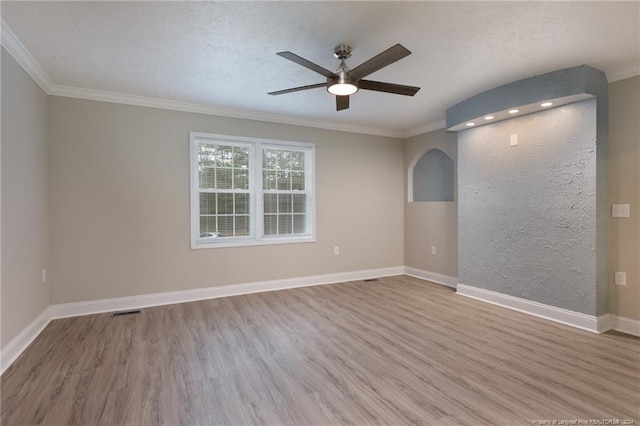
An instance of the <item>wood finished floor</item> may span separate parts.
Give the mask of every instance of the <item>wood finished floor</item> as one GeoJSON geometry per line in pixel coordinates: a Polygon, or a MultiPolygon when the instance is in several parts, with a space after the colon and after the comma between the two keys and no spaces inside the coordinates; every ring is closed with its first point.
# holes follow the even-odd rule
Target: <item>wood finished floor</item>
{"type": "Polygon", "coordinates": [[[35,424],[224,425],[264,424],[273,425],[385,424],[468,425],[531,425],[536,420],[586,420],[593,419],[640,420],[640,340],[623,334],[593,334],[455,295],[454,290],[401,275],[372,282],[354,282],[241,296],[143,309],[139,315],[112,317],[106,314],[54,320],[1,378],[1,421],[3,425],[35,424]]]}

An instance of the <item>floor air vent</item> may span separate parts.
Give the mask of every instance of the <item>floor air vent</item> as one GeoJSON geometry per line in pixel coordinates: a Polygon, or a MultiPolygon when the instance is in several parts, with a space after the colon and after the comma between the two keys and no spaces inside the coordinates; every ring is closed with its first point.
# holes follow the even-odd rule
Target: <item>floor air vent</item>
{"type": "Polygon", "coordinates": [[[376,278],[373,278],[369,279],[365,279],[362,281],[367,282],[371,282],[378,281],[378,279],[376,278]]]}
{"type": "Polygon", "coordinates": [[[142,311],[138,310],[133,310],[129,311],[126,311],[116,312],[112,314],[112,317],[122,316],[129,315],[138,314],[142,311]]]}

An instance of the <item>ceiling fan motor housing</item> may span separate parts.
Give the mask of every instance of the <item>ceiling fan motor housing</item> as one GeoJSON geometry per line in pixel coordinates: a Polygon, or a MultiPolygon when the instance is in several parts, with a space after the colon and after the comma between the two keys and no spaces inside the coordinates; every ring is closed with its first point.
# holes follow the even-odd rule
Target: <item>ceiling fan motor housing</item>
{"type": "Polygon", "coordinates": [[[346,59],[350,57],[352,53],[352,49],[350,46],[346,45],[339,45],[334,48],[334,56],[338,59],[342,60],[346,59]]]}
{"type": "Polygon", "coordinates": [[[331,87],[337,84],[340,85],[348,85],[353,86],[353,90],[351,94],[358,91],[358,87],[357,80],[351,78],[348,74],[349,69],[347,67],[344,63],[343,59],[341,64],[335,73],[338,77],[329,77],[327,80],[327,90],[331,93],[335,93],[331,90],[331,87]]]}

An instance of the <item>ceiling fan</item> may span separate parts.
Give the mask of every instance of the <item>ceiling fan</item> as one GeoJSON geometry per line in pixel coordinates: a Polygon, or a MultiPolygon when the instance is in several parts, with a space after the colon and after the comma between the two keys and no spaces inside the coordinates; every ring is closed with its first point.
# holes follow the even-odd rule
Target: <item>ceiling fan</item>
{"type": "Polygon", "coordinates": [[[341,45],[334,47],[334,56],[342,62],[334,73],[289,51],[280,52],[276,54],[326,77],[327,82],[296,87],[268,93],[272,95],[278,95],[322,87],[326,87],[328,92],[336,96],[336,110],[341,111],[349,108],[349,96],[361,89],[411,96],[415,95],[420,89],[419,87],[365,80],[363,78],[411,54],[411,52],[399,43],[361,64],[353,69],[349,69],[344,61],[352,55],[351,46],[341,45]]]}

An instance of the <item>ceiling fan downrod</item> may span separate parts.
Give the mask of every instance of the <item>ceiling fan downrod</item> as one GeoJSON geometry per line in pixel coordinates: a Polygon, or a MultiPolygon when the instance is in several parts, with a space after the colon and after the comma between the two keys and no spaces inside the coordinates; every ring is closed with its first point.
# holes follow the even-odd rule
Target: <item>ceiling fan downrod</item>
{"type": "Polygon", "coordinates": [[[349,69],[344,61],[351,56],[352,50],[350,46],[346,45],[339,45],[334,48],[334,56],[341,61],[341,62],[335,73],[335,76],[327,78],[327,91],[332,94],[339,96],[346,96],[354,94],[359,90],[357,80],[353,79],[348,75],[349,69]]]}

